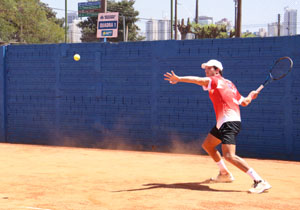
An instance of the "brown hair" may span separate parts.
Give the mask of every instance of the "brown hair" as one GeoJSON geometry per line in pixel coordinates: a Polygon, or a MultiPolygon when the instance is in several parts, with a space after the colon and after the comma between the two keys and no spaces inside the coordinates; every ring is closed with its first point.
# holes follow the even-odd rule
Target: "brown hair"
{"type": "Polygon", "coordinates": [[[219,72],[222,77],[223,75],[222,69],[221,71],[218,67],[214,66],[213,66],[215,70],[218,69],[219,69],[219,72]]]}

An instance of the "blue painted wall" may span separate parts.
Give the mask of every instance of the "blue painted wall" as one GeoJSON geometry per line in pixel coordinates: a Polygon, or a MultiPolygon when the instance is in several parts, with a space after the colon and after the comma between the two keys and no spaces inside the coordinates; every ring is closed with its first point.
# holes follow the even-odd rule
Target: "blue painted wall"
{"type": "Polygon", "coordinates": [[[4,46],[2,47],[0,47],[0,94],[1,92],[0,97],[0,142],[6,141],[6,131],[5,133],[6,127],[5,128],[6,122],[6,109],[5,111],[6,104],[5,95],[6,89],[5,91],[6,84],[5,71],[6,65],[5,61],[6,51],[7,48],[4,46]]]}
{"type": "Polygon", "coordinates": [[[1,118],[1,141],[5,142],[98,147],[105,148],[150,149],[156,148],[179,151],[201,152],[201,143],[215,123],[214,111],[207,92],[204,92],[200,86],[181,83],[174,86],[163,80],[163,74],[172,69],[179,75],[187,75],[204,76],[204,72],[200,67],[202,63],[213,58],[220,60],[224,67],[224,76],[234,82],[242,95],[246,95],[252,90],[257,88],[264,80],[268,70],[277,58],[289,55],[294,61],[294,71],[283,80],[274,82],[264,89],[257,100],[247,107],[242,107],[242,130],[239,136],[237,153],[241,156],[296,160],[300,160],[300,75],[299,70],[300,52],[298,48],[300,41],[300,36],[286,37],[235,39],[218,39],[124,43],[115,44],[103,43],[35,45],[12,45],[0,50],[1,84],[0,110],[1,118]],[[81,60],[77,62],[72,59],[75,53],[81,54],[81,60]]]}

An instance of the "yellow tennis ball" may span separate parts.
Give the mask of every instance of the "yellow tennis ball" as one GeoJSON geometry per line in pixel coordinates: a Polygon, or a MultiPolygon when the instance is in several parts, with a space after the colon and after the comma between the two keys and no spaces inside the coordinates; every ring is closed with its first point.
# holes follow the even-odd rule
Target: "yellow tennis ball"
{"type": "Polygon", "coordinates": [[[75,61],[79,61],[80,59],[80,55],[79,54],[75,54],[73,58],[74,58],[75,61]]]}

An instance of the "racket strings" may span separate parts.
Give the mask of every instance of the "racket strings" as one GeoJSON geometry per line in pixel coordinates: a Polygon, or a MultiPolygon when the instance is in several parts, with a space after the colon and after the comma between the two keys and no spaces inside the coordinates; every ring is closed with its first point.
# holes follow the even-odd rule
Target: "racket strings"
{"type": "Polygon", "coordinates": [[[292,67],[292,62],[289,58],[286,58],[279,60],[273,67],[271,71],[270,70],[270,75],[273,80],[277,80],[282,78],[287,74],[288,74],[292,67]]]}

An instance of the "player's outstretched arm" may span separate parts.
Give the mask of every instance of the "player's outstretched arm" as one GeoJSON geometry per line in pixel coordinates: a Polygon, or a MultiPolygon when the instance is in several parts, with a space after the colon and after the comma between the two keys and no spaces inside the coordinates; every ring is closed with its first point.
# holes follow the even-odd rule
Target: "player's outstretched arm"
{"type": "Polygon", "coordinates": [[[241,104],[241,105],[245,107],[246,106],[247,106],[251,103],[253,99],[256,99],[259,93],[259,92],[255,90],[253,91],[252,91],[249,93],[247,97],[245,97],[241,104]]]}
{"type": "Polygon", "coordinates": [[[172,84],[177,84],[178,82],[191,83],[192,83],[203,86],[207,86],[209,83],[209,78],[205,77],[187,76],[180,77],[175,74],[174,71],[171,71],[171,73],[168,72],[164,74],[165,78],[164,79],[168,81],[172,84]]]}

